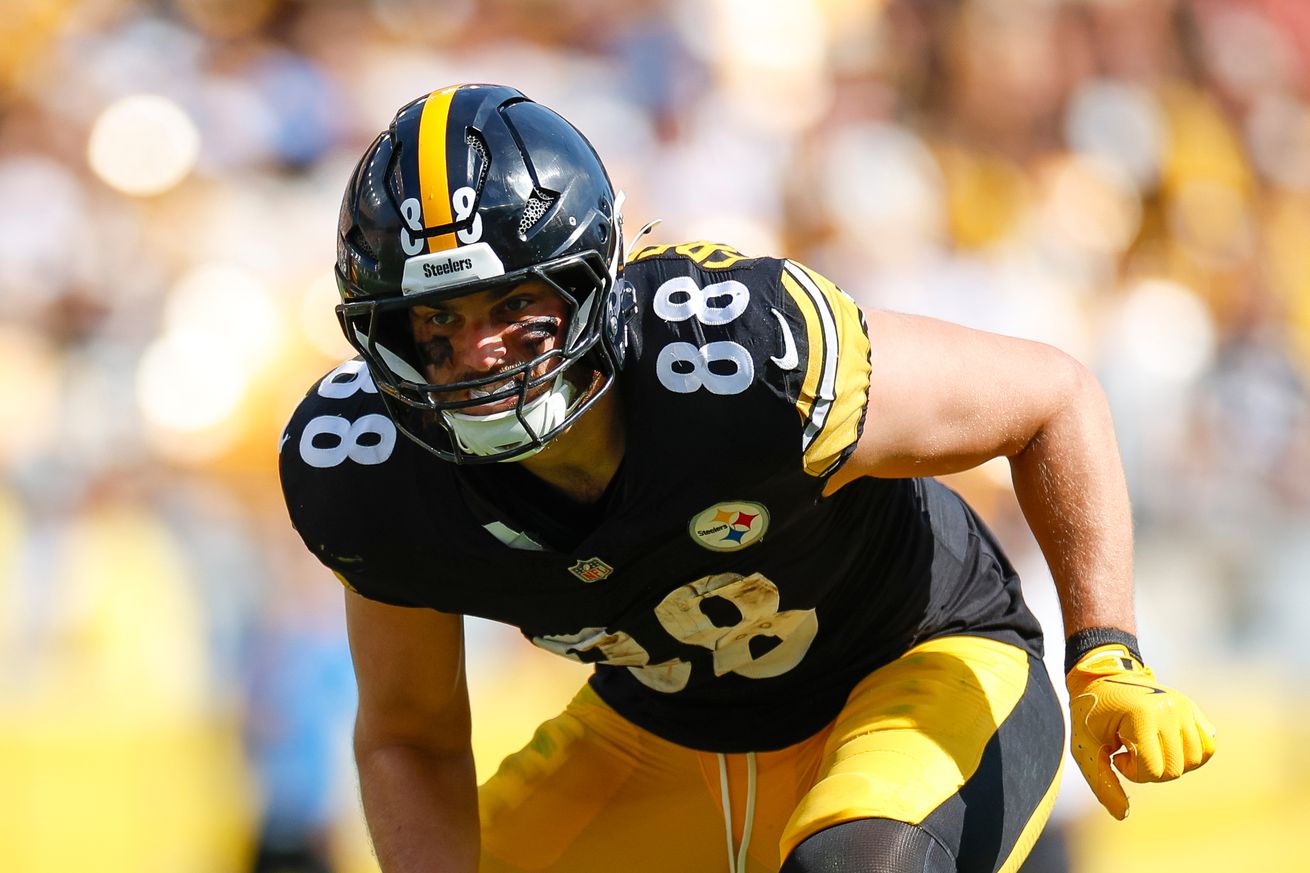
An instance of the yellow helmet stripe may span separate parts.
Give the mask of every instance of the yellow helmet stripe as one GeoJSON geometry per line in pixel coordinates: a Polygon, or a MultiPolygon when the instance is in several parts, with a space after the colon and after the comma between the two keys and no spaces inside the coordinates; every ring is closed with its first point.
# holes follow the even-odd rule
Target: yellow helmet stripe
{"type": "MultiPolygon", "coordinates": [[[[447,127],[451,103],[459,88],[458,86],[431,92],[424,106],[420,121],[418,145],[419,182],[422,195],[421,207],[423,225],[430,228],[449,224],[452,220],[452,203],[447,170],[447,127]]],[[[455,235],[451,233],[428,238],[428,252],[436,252],[454,248],[456,244],[455,235]]]]}

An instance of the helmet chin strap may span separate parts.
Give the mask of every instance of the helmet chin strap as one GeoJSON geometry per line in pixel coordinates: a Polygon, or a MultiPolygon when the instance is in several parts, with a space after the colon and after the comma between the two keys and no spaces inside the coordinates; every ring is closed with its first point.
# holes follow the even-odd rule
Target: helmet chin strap
{"type": "Polygon", "coordinates": [[[516,408],[481,416],[445,410],[441,415],[461,450],[473,455],[488,456],[524,447],[524,451],[511,454],[500,461],[518,461],[537,454],[545,445],[531,445],[538,436],[549,432],[562,423],[580,393],[576,387],[561,372],[547,391],[522,407],[522,421],[516,408]]]}

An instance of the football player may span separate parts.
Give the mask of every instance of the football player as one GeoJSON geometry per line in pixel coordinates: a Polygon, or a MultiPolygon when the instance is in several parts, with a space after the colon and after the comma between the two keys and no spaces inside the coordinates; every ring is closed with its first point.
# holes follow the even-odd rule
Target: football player
{"type": "Polygon", "coordinates": [[[1011,565],[973,509],[932,477],[1007,457],[1021,506],[1053,572],[1062,601],[1072,706],[1071,753],[1101,802],[1119,819],[1129,807],[1117,773],[1137,782],[1173,779],[1211,757],[1215,734],[1193,702],[1154,679],[1133,636],[1130,511],[1106,402],[1089,371],[1052,347],[858,306],[828,279],[801,264],[702,242],[625,251],[620,200],[590,143],[560,115],[507,86],[467,85],[435,91],[403,107],[358,163],[342,202],[337,242],[340,325],[359,354],[318,381],[293,416],[282,442],[281,476],[292,521],[307,545],[345,584],[350,644],[360,687],[355,748],[365,811],[379,860],[386,873],[473,871],[1015,871],[1045,824],[1060,778],[1064,722],[1041,658],[1042,638],[1011,565]],[[460,616],[507,621],[540,648],[595,665],[588,685],[479,788],[474,777],[460,616]]]}

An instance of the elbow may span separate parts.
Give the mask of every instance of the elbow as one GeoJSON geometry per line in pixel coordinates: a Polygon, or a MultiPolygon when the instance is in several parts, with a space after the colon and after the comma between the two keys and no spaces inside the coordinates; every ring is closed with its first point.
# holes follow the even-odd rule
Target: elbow
{"type": "Polygon", "coordinates": [[[1068,372],[1067,401],[1066,405],[1081,420],[1089,416],[1098,420],[1108,421],[1110,416],[1108,398],[1097,376],[1085,365],[1070,356],[1065,355],[1068,372]]]}
{"type": "Polygon", "coordinates": [[[461,712],[460,717],[440,719],[416,717],[407,713],[401,718],[369,718],[361,711],[356,718],[353,740],[353,751],[357,762],[399,753],[439,757],[464,755],[471,747],[471,725],[466,715],[461,712]]]}
{"type": "Polygon", "coordinates": [[[1057,387],[1054,393],[1051,417],[1069,413],[1081,414],[1087,410],[1108,409],[1108,400],[1098,378],[1086,365],[1064,352],[1057,352],[1052,371],[1057,387]]]}
{"type": "Polygon", "coordinates": [[[455,743],[436,743],[422,742],[418,743],[401,740],[361,743],[357,736],[354,748],[356,767],[360,773],[383,772],[395,769],[404,770],[433,766],[454,767],[472,766],[473,759],[471,745],[455,743]]]}
{"type": "Polygon", "coordinates": [[[1071,432],[1097,430],[1109,426],[1110,417],[1108,399],[1096,375],[1085,365],[1066,353],[1053,348],[1045,369],[1046,388],[1040,408],[1041,412],[1028,429],[1027,439],[1021,440],[1017,451],[1010,454],[1012,460],[1037,453],[1042,446],[1057,436],[1068,436],[1071,432]]]}

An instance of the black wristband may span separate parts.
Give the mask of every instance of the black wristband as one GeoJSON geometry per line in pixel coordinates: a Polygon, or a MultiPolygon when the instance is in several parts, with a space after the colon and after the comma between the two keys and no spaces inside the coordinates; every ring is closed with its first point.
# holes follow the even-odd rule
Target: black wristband
{"type": "Polygon", "coordinates": [[[1109,627],[1094,627],[1077,631],[1066,640],[1065,670],[1066,675],[1072,670],[1077,661],[1090,651],[1100,646],[1110,644],[1120,644],[1126,647],[1131,655],[1140,663],[1144,663],[1140,653],[1138,641],[1134,635],[1118,629],[1109,627]]]}

